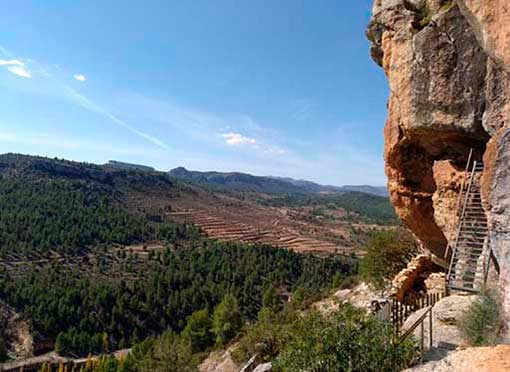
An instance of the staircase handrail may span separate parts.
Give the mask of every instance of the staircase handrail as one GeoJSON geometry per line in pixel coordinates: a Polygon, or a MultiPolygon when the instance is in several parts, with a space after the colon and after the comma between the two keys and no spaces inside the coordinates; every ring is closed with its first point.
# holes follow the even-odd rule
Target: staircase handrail
{"type": "MultiPolygon", "coordinates": [[[[459,212],[462,198],[466,181],[470,163],[472,158],[473,148],[471,148],[469,152],[468,159],[467,161],[463,179],[462,178],[461,188],[457,199],[456,208],[456,213],[457,223],[460,224],[460,214],[459,212]]],[[[450,244],[447,244],[446,250],[444,256],[445,260],[447,258],[450,248],[450,244]]]]}
{"type": "Polygon", "coordinates": [[[432,311],[434,304],[427,308],[421,316],[413,323],[411,327],[404,332],[396,341],[397,346],[404,342],[414,331],[418,326],[421,326],[420,339],[420,360],[423,361],[423,357],[425,349],[425,330],[424,321],[428,316],[429,322],[429,351],[433,346],[433,322],[432,311]]]}
{"type": "Polygon", "coordinates": [[[447,276],[447,281],[449,280],[453,266],[455,256],[457,249],[460,233],[462,226],[462,222],[464,218],[470,192],[476,170],[477,161],[474,161],[472,169],[471,174],[465,196],[464,204],[462,208],[462,212],[459,221],[456,233],[455,242],[452,251],[452,258],[451,258],[447,276]]]}

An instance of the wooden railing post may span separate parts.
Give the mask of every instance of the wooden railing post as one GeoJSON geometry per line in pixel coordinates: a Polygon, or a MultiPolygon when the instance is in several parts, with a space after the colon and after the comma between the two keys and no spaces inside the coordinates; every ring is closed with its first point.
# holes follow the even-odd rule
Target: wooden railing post
{"type": "Polygon", "coordinates": [[[429,313],[429,349],[431,349],[433,345],[433,326],[432,309],[429,313]]]}
{"type": "Polygon", "coordinates": [[[420,329],[420,350],[423,357],[424,349],[424,324],[425,323],[421,322],[420,329]]]}

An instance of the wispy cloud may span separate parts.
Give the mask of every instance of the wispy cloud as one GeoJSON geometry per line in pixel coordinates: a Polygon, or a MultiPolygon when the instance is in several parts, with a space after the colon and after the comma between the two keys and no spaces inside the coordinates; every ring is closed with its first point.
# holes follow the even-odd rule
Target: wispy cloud
{"type": "Polygon", "coordinates": [[[26,78],[30,78],[32,77],[31,72],[26,69],[25,67],[21,66],[10,66],[6,69],[11,73],[20,77],[26,78]]]}
{"type": "Polygon", "coordinates": [[[284,147],[281,140],[284,136],[275,130],[262,125],[247,114],[217,114],[190,107],[179,105],[171,101],[163,100],[131,92],[117,102],[123,106],[136,107],[137,109],[132,119],[138,122],[155,123],[172,131],[174,135],[205,146],[213,146],[219,150],[226,148],[241,150],[266,157],[277,155],[281,156],[289,153],[284,147]]]}
{"type": "Polygon", "coordinates": [[[229,132],[230,133],[221,134],[224,139],[226,144],[232,146],[233,146],[256,145],[257,141],[253,138],[247,137],[239,133],[229,132]]]}
{"type": "Polygon", "coordinates": [[[15,59],[10,59],[12,60],[0,60],[0,66],[5,67],[6,67],[9,72],[20,77],[27,78],[31,78],[32,76],[30,71],[25,67],[25,63],[19,60],[15,59]]]}
{"type": "Polygon", "coordinates": [[[68,86],[64,86],[70,99],[83,108],[92,112],[105,116],[116,124],[126,129],[132,133],[148,141],[165,150],[169,150],[169,146],[164,142],[156,137],[140,130],[132,126],[125,121],[119,118],[100,106],[93,102],[88,98],[74,89],[68,86]]]}
{"type": "Polygon", "coordinates": [[[263,151],[267,154],[281,156],[288,154],[288,150],[278,147],[272,147],[265,150],[263,151]]]}
{"type": "MultiPolygon", "coordinates": [[[[138,129],[116,116],[75,89],[69,86],[59,78],[55,77],[40,66],[40,70],[44,72],[43,76],[50,80],[46,80],[46,83],[51,82],[52,84],[42,87],[38,87],[37,91],[41,94],[45,94],[53,96],[57,95],[92,112],[99,114],[109,119],[116,124],[122,127],[141,138],[152,143],[162,149],[168,150],[169,146],[165,142],[154,136],[138,129]],[[59,91],[57,94],[55,90],[59,91]]],[[[0,45],[0,52],[5,55],[9,59],[0,59],[0,67],[7,67],[8,71],[18,76],[26,78],[32,77],[31,73],[25,66],[25,62],[17,58],[5,48],[0,45]]],[[[73,76],[77,80],[82,82],[86,81],[86,77],[82,74],[77,74],[73,76]]],[[[28,59],[25,60],[30,62],[35,66],[39,66],[38,62],[28,59]]]]}
{"type": "Polygon", "coordinates": [[[85,76],[82,74],[75,74],[74,77],[77,81],[84,82],[87,80],[85,76]]]}
{"type": "Polygon", "coordinates": [[[0,59],[0,66],[24,66],[24,64],[22,61],[16,60],[4,60],[0,59]]]}

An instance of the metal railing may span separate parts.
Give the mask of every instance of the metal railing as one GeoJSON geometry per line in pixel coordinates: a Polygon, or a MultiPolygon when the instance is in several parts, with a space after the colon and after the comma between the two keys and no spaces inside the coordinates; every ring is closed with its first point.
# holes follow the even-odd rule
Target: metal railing
{"type": "MultiPolygon", "coordinates": [[[[456,205],[456,213],[457,225],[460,225],[461,217],[462,219],[463,207],[461,210],[461,205],[464,194],[464,189],[466,185],[466,180],[468,179],[469,175],[470,165],[473,153],[473,149],[471,147],[468,157],[465,170],[463,179],[462,180],[460,192],[459,192],[456,205]]],[[[451,250],[450,244],[447,244],[446,250],[444,256],[445,259],[447,259],[450,248],[451,250]]]]}

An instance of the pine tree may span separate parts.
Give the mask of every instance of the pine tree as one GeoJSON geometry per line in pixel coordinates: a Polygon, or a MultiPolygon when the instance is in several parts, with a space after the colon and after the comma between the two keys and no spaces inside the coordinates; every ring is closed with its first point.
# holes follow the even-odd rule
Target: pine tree
{"type": "Polygon", "coordinates": [[[189,340],[191,344],[193,351],[196,352],[204,351],[208,347],[212,345],[213,343],[214,336],[211,331],[212,325],[211,319],[206,308],[195,312],[188,318],[186,326],[183,332],[183,337],[189,340]]]}
{"type": "Polygon", "coordinates": [[[216,343],[220,346],[225,344],[235,337],[242,327],[242,316],[236,298],[230,294],[226,294],[221,303],[217,305],[213,315],[213,331],[216,336],[216,343]]]}

